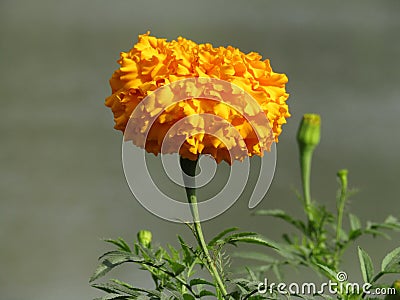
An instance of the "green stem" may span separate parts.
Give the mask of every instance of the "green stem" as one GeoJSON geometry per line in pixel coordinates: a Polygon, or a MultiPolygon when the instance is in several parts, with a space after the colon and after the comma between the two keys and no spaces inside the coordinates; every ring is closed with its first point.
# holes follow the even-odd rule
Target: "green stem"
{"type": "Polygon", "coordinates": [[[313,220],[313,216],[311,210],[311,203],[310,184],[310,180],[311,166],[313,150],[308,147],[304,146],[300,148],[300,156],[301,176],[302,180],[303,194],[305,210],[306,213],[309,221],[312,222],[313,220]]]}
{"type": "MultiPolygon", "coordinates": [[[[372,285],[377,281],[384,275],[386,274],[384,272],[380,272],[374,276],[370,282],[371,285],[372,283],[372,285]]],[[[364,299],[366,295],[366,293],[364,292],[361,297],[361,299],[364,299]]]]}
{"type": "Polygon", "coordinates": [[[343,169],[343,170],[338,171],[337,175],[340,181],[341,188],[340,195],[338,201],[337,207],[338,213],[337,221],[336,234],[336,243],[335,262],[336,266],[338,265],[340,257],[341,257],[343,246],[341,243],[341,235],[344,212],[347,194],[347,170],[343,169]]]}
{"type": "Polygon", "coordinates": [[[346,197],[347,187],[343,185],[342,184],[340,198],[339,197],[338,211],[337,228],[336,231],[336,242],[339,243],[340,241],[340,232],[342,228],[342,226],[344,211],[346,197]]]}
{"type": "MultiPolygon", "coordinates": [[[[194,228],[196,235],[197,240],[200,247],[205,257],[207,262],[207,266],[217,285],[222,295],[226,297],[227,293],[224,283],[222,281],[218,271],[213,260],[212,260],[205,241],[202,229],[199,215],[197,199],[196,192],[195,188],[186,187],[187,198],[190,205],[191,212],[193,219],[194,228]]],[[[197,164],[197,160],[193,161],[188,159],[185,159],[181,157],[180,161],[182,169],[188,176],[194,177],[197,164]]],[[[194,183],[194,178],[192,182],[194,183]]]]}

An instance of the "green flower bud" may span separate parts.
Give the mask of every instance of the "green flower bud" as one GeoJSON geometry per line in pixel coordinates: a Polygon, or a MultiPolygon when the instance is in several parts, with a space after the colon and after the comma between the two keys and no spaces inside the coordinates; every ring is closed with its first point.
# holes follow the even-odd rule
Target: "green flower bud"
{"type": "Polygon", "coordinates": [[[342,187],[347,188],[348,182],[347,178],[348,172],[348,170],[346,169],[342,169],[337,172],[337,175],[340,181],[342,187]]]}
{"type": "Polygon", "coordinates": [[[397,294],[400,294],[400,280],[396,280],[393,284],[393,286],[396,290],[397,294]]]}
{"type": "Polygon", "coordinates": [[[400,298],[400,280],[396,280],[392,285],[393,288],[395,288],[396,292],[395,294],[389,295],[389,294],[383,299],[388,300],[399,300],[400,298]]]}
{"type": "Polygon", "coordinates": [[[318,145],[320,141],[321,129],[321,120],[319,115],[315,114],[305,114],[301,122],[298,132],[297,136],[297,140],[301,148],[306,147],[304,148],[309,148],[314,149],[318,145]]]}
{"type": "Polygon", "coordinates": [[[150,231],[146,230],[140,230],[137,234],[137,236],[139,243],[143,246],[147,248],[150,246],[152,239],[152,233],[150,231]]]}

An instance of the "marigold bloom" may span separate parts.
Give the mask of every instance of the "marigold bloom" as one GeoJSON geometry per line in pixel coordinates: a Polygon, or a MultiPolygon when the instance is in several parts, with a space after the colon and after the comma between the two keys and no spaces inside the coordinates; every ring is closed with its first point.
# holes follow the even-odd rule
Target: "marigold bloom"
{"type": "MultiPolygon", "coordinates": [[[[211,44],[199,44],[181,37],[170,42],[151,36],[147,33],[139,36],[138,43],[128,52],[122,52],[118,61],[120,68],[115,71],[110,81],[113,94],[106,99],[106,105],[111,108],[114,115],[115,128],[124,132],[131,115],[140,102],[158,88],[183,79],[198,77],[214,78],[229,82],[241,88],[255,99],[267,118],[272,134],[272,140],[277,141],[282,129],[282,124],[286,123],[286,118],[290,116],[286,102],[288,95],[285,90],[287,79],[286,75],[273,72],[268,59],[262,60],[260,54],[253,52],[246,54],[231,46],[214,48],[211,44]]],[[[241,136],[248,156],[257,155],[261,156],[268,147],[260,144],[247,120],[236,110],[222,102],[193,98],[172,105],[162,112],[147,137],[145,149],[156,155],[161,152],[163,139],[169,128],[182,119],[189,116],[201,114],[211,114],[224,119],[231,123],[241,136]]],[[[223,160],[232,163],[229,153],[230,147],[214,136],[206,134],[199,134],[192,136],[188,136],[179,150],[180,156],[191,159],[195,159],[201,154],[211,154],[218,163],[223,160]]],[[[146,107],[147,114],[158,113],[158,108],[155,103],[153,107],[146,107]]],[[[244,157],[233,157],[233,159],[241,159],[244,157]]],[[[229,136],[229,132],[225,132],[224,136],[229,136]]]]}

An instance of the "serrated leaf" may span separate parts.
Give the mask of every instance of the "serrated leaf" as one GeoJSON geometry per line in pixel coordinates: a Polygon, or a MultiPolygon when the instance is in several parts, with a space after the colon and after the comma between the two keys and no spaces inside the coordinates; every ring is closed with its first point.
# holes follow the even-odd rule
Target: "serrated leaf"
{"type": "Polygon", "coordinates": [[[112,279],[111,281],[121,286],[126,287],[131,289],[135,288],[133,286],[125,282],[121,281],[117,279],[112,279]]]}
{"type": "Polygon", "coordinates": [[[374,269],[372,261],[370,257],[367,252],[362,249],[363,248],[358,247],[358,253],[361,269],[364,282],[369,283],[370,283],[374,275],[374,269]]]}
{"type": "Polygon", "coordinates": [[[183,253],[183,262],[184,262],[186,266],[190,266],[194,261],[196,256],[192,255],[192,252],[188,245],[186,244],[182,237],[178,236],[178,239],[180,243],[183,253]]]}
{"type": "MultiPolygon", "coordinates": [[[[182,294],[181,293],[174,290],[168,290],[168,294],[166,294],[164,295],[168,297],[163,298],[161,299],[176,300],[184,300],[184,298],[182,294]]],[[[162,294],[164,294],[163,292],[162,294]]]]}
{"type": "Polygon", "coordinates": [[[103,276],[117,266],[123,263],[128,262],[134,262],[138,263],[143,262],[143,259],[139,257],[129,253],[122,251],[110,251],[101,257],[103,260],[97,268],[91,278],[89,282],[92,282],[97,279],[103,276]]]}
{"type": "Polygon", "coordinates": [[[128,244],[120,237],[116,240],[110,239],[105,239],[104,241],[108,243],[110,243],[116,245],[120,250],[128,252],[132,252],[128,244]]]}
{"type": "Polygon", "coordinates": [[[170,251],[171,255],[170,257],[174,260],[176,261],[180,260],[180,258],[178,250],[175,249],[172,245],[168,244],[167,246],[170,251]]]}
{"type": "Polygon", "coordinates": [[[222,238],[227,234],[234,231],[236,231],[240,228],[234,227],[226,229],[215,236],[207,245],[211,247],[216,244],[216,242],[222,238]]]}
{"type": "Polygon", "coordinates": [[[121,285],[115,282],[108,282],[110,283],[94,284],[92,286],[103,291],[113,294],[118,294],[124,296],[128,295],[131,296],[138,296],[139,294],[134,288],[130,287],[130,288],[121,285]]]}
{"type": "Polygon", "coordinates": [[[155,257],[159,260],[161,260],[165,257],[163,256],[168,256],[165,254],[167,254],[165,249],[161,247],[159,247],[155,253],[155,257]]]}
{"type": "Polygon", "coordinates": [[[173,261],[167,258],[168,264],[171,268],[175,276],[177,276],[183,272],[186,268],[185,266],[177,262],[173,261]]]}
{"type": "Polygon", "coordinates": [[[146,293],[148,295],[155,296],[153,297],[160,298],[161,296],[161,292],[160,292],[156,290],[152,290],[141,288],[139,288],[133,287],[134,290],[139,292],[146,293]]]}
{"type": "Polygon", "coordinates": [[[230,236],[224,240],[227,244],[228,243],[235,245],[235,243],[240,242],[246,243],[257,244],[265,246],[276,249],[278,249],[277,245],[274,242],[270,241],[263,237],[253,233],[247,233],[243,235],[242,234],[238,234],[230,236]]]}
{"type": "Polygon", "coordinates": [[[398,247],[385,256],[385,257],[382,262],[381,267],[381,271],[385,273],[395,273],[400,272],[400,247],[398,247]]]}

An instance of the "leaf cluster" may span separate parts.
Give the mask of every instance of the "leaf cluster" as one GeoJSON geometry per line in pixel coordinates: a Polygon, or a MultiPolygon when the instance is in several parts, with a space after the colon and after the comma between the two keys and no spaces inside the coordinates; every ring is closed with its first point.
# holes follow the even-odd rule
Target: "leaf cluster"
{"type": "MultiPolygon", "coordinates": [[[[122,238],[104,240],[116,248],[99,257],[99,265],[90,279],[92,286],[107,293],[107,295],[95,300],[104,300],[119,299],[123,300],[134,299],[159,299],[184,300],[201,299],[208,297],[223,299],[216,291],[216,283],[200,276],[201,270],[206,268],[207,264],[199,247],[194,248],[186,243],[182,237],[178,236],[179,247],[175,248],[171,244],[164,248],[160,246],[154,247],[150,244],[146,247],[138,241],[134,242],[132,247],[122,238]],[[104,283],[94,283],[118,266],[129,263],[135,264],[141,269],[150,273],[155,288],[149,289],[135,286],[131,284],[114,279],[108,281],[104,283]]],[[[248,279],[231,279],[228,271],[230,264],[230,259],[224,250],[227,245],[236,246],[240,243],[256,244],[274,248],[273,243],[253,232],[237,232],[238,228],[229,228],[216,235],[207,245],[212,256],[213,262],[219,270],[225,282],[230,285],[230,293],[224,298],[233,300],[242,299],[262,299],[252,295],[254,291],[248,279]]]]}

